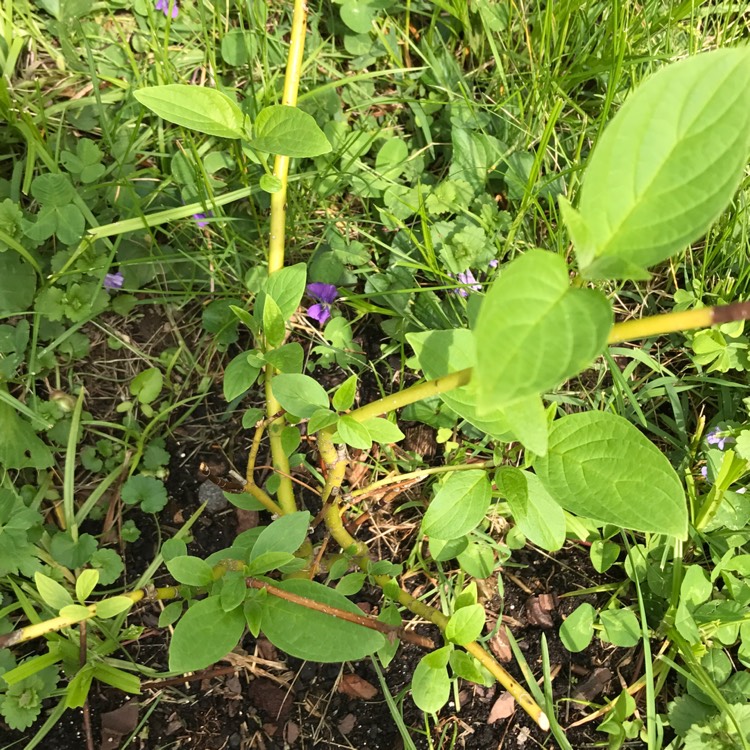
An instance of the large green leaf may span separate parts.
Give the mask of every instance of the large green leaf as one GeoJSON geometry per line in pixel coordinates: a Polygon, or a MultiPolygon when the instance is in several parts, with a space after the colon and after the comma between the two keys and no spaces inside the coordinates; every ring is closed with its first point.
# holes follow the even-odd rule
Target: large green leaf
{"type": "Polygon", "coordinates": [[[430,504],[424,517],[422,530],[426,535],[443,540],[457,539],[472,531],[483,519],[489,507],[491,496],[491,486],[484,471],[470,470],[469,471],[453,472],[439,489],[430,504]]]}
{"type": "Polygon", "coordinates": [[[483,301],[475,329],[477,360],[475,375],[478,396],[477,409],[481,415],[553,388],[589,365],[605,346],[613,317],[611,306],[602,293],[591,289],[570,288],[567,268],[563,259],[551,253],[534,249],[517,258],[505,267],[483,301]]]}
{"type": "Polygon", "coordinates": [[[534,469],[547,490],[562,507],[581,516],[626,528],[672,535],[684,539],[687,534],[687,510],[683,488],[675,471],[665,456],[631,424],[621,417],[606,412],[587,412],[566,416],[556,421],[551,428],[548,454],[534,462],[534,469]]]}
{"type": "Polygon", "coordinates": [[[561,507],[548,493],[537,476],[514,467],[501,467],[496,474],[496,483],[501,492],[505,495],[516,525],[530,541],[546,550],[553,551],[560,549],[565,541],[566,523],[564,513],[561,507]]]}
{"type": "Polygon", "coordinates": [[[180,84],[149,87],[134,91],[135,99],[162,118],[175,124],[210,135],[235,139],[245,137],[243,122],[245,117],[236,102],[221,92],[210,88],[180,84]]]}
{"type": "Polygon", "coordinates": [[[192,604],[175,628],[169,651],[169,670],[182,673],[206,668],[225,656],[236,646],[244,631],[246,621],[241,607],[227,612],[223,610],[219,596],[212,596],[192,604]]]}
{"type": "Polygon", "coordinates": [[[284,155],[297,158],[318,156],[331,151],[331,145],[323,132],[319,127],[312,116],[295,107],[284,105],[272,105],[261,110],[254,123],[254,136],[250,144],[260,151],[284,155]]]}
{"type": "MultiPolygon", "coordinates": [[[[312,661],[325,662],[339,662],[360,659],[375,652],[385,644],[385,637],[379,632],[298,604],[269,595],[264,602],[261,629],[269,640],[276,646],[292,656],[312,661]]],[[[290,579],[276,584],[281,589],[309,599],[360,615],[362,611],[348,599],[334,590],[315,582],[302,579],[290,579]]]]}
{"type": "Polygon", "coordinates": [[[692,57],[659,71],[638,88],[606,128],[590,159],[581,190],[579,216],[563,201],[564,218],[572,236],[583,275],[589,278],[647,278],[646,268],[666,258],[701,237],[726,206],[742,178],[750,149],[750,48],[718,50],[692,57]]]}

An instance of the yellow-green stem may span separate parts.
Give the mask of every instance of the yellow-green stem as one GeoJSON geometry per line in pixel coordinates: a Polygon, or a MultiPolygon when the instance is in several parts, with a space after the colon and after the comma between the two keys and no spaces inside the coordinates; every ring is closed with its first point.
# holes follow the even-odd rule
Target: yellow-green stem
{"type": "MultiPolygon", "coordinates": [[[[290,160],[288,156],[276,155],[274,165],[274,175],[280,182],[280,190],[271,195],[270,231],[268,261],[268,274],[284,268],[286,207],[289,164],[290,160]]],[[[296,106],[303,59],[306,27],[306,0],[295,0],[289,48],[282,100],[283,105],[296,106]]],[[[281,442],[281,434],[286,423],[283,416],[275,419],[269,426],[268,431],[273,465],[278,470],[279,484],[277,495],[282,510],[286,514],[296,512],[296,505],[288,460],[281,442]]],[[[282,410],[271,389],[271,380],[275,372],[273,368],[267,367],[265,372],[266,412],[269,417],[282,410]]]]}
{"type": "MultiPolygon", "coordinates": [[[[89,615],[85,617],[58,617],[30,625],[7,634],[0,636],[0,649],[35,639],[51,632],[55,632],[74,625],[79,622],[96,616],[97,610],[101,603],[88,605],[89,615]]],[[[119,596],[128,598],[137,603],[147,596],[152,599],[160,600],[178,598],[180,588],[171,586],[159,588],[142,588],[119,596]]]]}
{"type": "MultiPolygon", "coordinates": [[[[339,453],[331,439],[333,432],[331,427],[318,432],[318,450],[328,469],[328,475],[322,496],[324,503],[331,498],[325,517],[326,525],[332,536],[341,547],[346,550],[356,549],[355,563],[365,572],[369,571],[370,561],[367,545],[354,539],[344,526],[338,501],[348,462],[346,458],[339,453]]],[[[512,678],[492,656],[486,652],[480,644],[475,642],[463,646],[468,652],[477,657],[541,728],[546,731],[549,729],[549,721],[546,715],[524,688],[512,678]]],[[[404,590],[399,588],[397,595],[398,601],[413,613],[434,624],[443,632],[447,626],[449,618],[438,610],[422,602],[404,590]]],[[[380,587],[391,586],[392,579],[387,576],[375,576],[375,581],[380,587]]]]}

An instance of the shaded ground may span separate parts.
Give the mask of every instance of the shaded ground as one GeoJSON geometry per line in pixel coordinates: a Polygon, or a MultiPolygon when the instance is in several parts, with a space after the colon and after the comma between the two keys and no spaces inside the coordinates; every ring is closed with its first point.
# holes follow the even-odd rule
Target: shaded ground
{"type": "MultiPolygon", "coordinates": [[[[344,748],[394,750],[405,747],[371,662],[339,665],[304,663],[280,653],[267,641],[247,635],[236,652],[210,670],[185,678],[144,681],[142,696],[130,697],[97,683],[93,686],[88,707],[95,747],[109,750],[120,747],[154,750],[246,748],[261,749],[344,748]]],[[[585,548],[570,547],[554,555],[531,549],[517,551],[503,572],[504,598],[497,596],[497,580],[488,580],[481,588],[492,624],[503,617],[538,680],[542,674],[541,637],[547,637],[555,698],[571,698],[584,682],[584,698],[592,700],[619,693],[618,670],[629,684],[635,675],[634,654],[620,650],[603,651],[597,639],[584,653],[571,655],[561,646],[557,633],[561,619],[581,602],[579,597],[557,599],[558,595],[603,583],[591,568],[585,548]]],[[[170,443],[169,504],[159,516],[159,530],[152,516],[128,510],[142,534],[138,541],[124,546],[127,582],[135,580],[153,560],[159,544],[177,530],[199,505],[198,463],[206,461],[223,473],[231,462],[241,468],[245,457],[237,413],[227,421],[222,398],[209,396],[173,430],[170,443]],[[235,446],[239,450],[228,459],[225,453],[235,446]]],[[[522,711],[514,709],[499,686],[485,688],[461,681],[432,734],[434,746],[494,750],[500,747],[554,746],[522,711]]],[[[422,650],[403,644],[385,675],[387,686],[417,748],[427,748],[424,719],[406,691],[422,650]]],[[[144,626],[141,635],[114,656],[133,660],[157,672],[166,671],[169,633],[157,627],[159,610],[154,603],[139,606],[128,621],[144,626]]],[[[196,524],[189,552],[200,557],[230,545],[236,533],[259,522],[257,516],[229,507],[203,514],[196,524]]],[[[418,529],[418,516],[392,518],[393,504],[372,504],[370,518],[357,531],[361,538],[378,535],[385,552],[408,550],[418,529]]],[[[100,419],[109,418],[118,398],[117,383],[127,382],[127,376],[96,382],[95,373],[105,367],[111,354],[102,340],[92,351],[92,397],[87,405],[100,419]]],[[[49,750],[79,750],[86,747],[81,710],[68,713],[40,745],[49,750]]],[[[158,349],[172,341],[169,329],[152,317],[147,324],[133,323],[127,333],[140,343],[158,349]]],[[[519,681],[524,682],[506,640],[496,634],[489,647],[519,681]]],[[[591,724],[569,730],[572,747],[584,748],[604,738],[591,724]]],[[[564,727],[582,715],[575,703],[559,702],[559,720],[564,727]]],[[[366,590],[357,598],[366,612],[377,613],[379,592],[366,590]]],[[[0,747],[9,747],[23,736],[0,725],[0,747]]],[[[423,430],[411,436],[427,453],[433,436],[423,430]]],[[[416,575],[404,582],[413,592],[433,584],[416,575]]],[[[441,642],[433,627],[416,623],[417,629],[441,642]]],[[[23,735],[28,740],[42,724],[41,720],[23,735]]],[[[154,583],[160,585],[172,582],[164,572],[154,583]]],[[[305,498],[315,513],[315,496],[305,498]]]]}

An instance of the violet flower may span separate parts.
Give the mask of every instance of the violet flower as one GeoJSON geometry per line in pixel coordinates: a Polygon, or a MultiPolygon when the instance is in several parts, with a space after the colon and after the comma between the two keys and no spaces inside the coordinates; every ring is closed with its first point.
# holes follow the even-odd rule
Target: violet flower
{"type": "Polygon", "coordinates": [[[468,297],[469,291],[481,291],[482,286],[474,276],[471,270],[466,270],[468,271],[458,273],[456,277],[460,283],[465,285],[469,288],[464,288],[455,290],[459,295],[465,298],[468,297]]]}
{"type": "Polygon", "coordinates": [[[701,466],[700,472],[701,476],[705,479],[707,479],[708,471],[708,470],[707,466],[703,466],[702,468],[701,466]]]}
{"type": "Polygon", "coordinates": [[[307,315],[315,320],[322,326],[331,316],[331,304],[338,298],[338,292],[335,285],[318,282],[313,282],[306,286],[307,295],[319,301],[307,309],[307,315]]]}
{"type": "Polygon", "coordinates": [[[122,288],[124,282],[124,278],[121,272],[115,273],[108,273],[104,276],[103,283],[103,288],[110,290],[114,290],[122,288]]]}
{"type": "MultiPolygon", "coordinates": [[[[170,0],[156,0],[155,5],[155,9],[162,12],[166,17],[170,17],[170,0]]],[[[171,0],[172,3],[171,8],[171,17],[173,20],[177,18],[179,11],[176,0],[171,0]]]]}
{"type": "Polygon", "coordinates": [[[210,210],[206,213],[198,213],[194,214],[192,218],[196,221],[197,226],[200,228],[206,227],[209,223],[208,219],[213,218],[213,214],[210,210]]]}
{"type": "Polygon", "coordinates": [[[724,450],[727,441],[734,442],[734,438],[729,435],[723,435],[721,430],[717,427],[706,436],[706,440],[709,445],[716,445],[719,450],[724,450]]]}

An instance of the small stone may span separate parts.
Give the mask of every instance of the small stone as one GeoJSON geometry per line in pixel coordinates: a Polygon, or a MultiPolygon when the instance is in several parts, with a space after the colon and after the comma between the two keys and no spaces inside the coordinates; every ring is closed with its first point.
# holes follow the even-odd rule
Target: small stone
{"type": "Polygon", "coordinates": [[[205,481],[199,486],[198,497],[199,504],[206,503],[206,512],[210,514],[215,514],[224,510],[228,507],[229,503],[221,489],[210,481],[205,481]]]}

